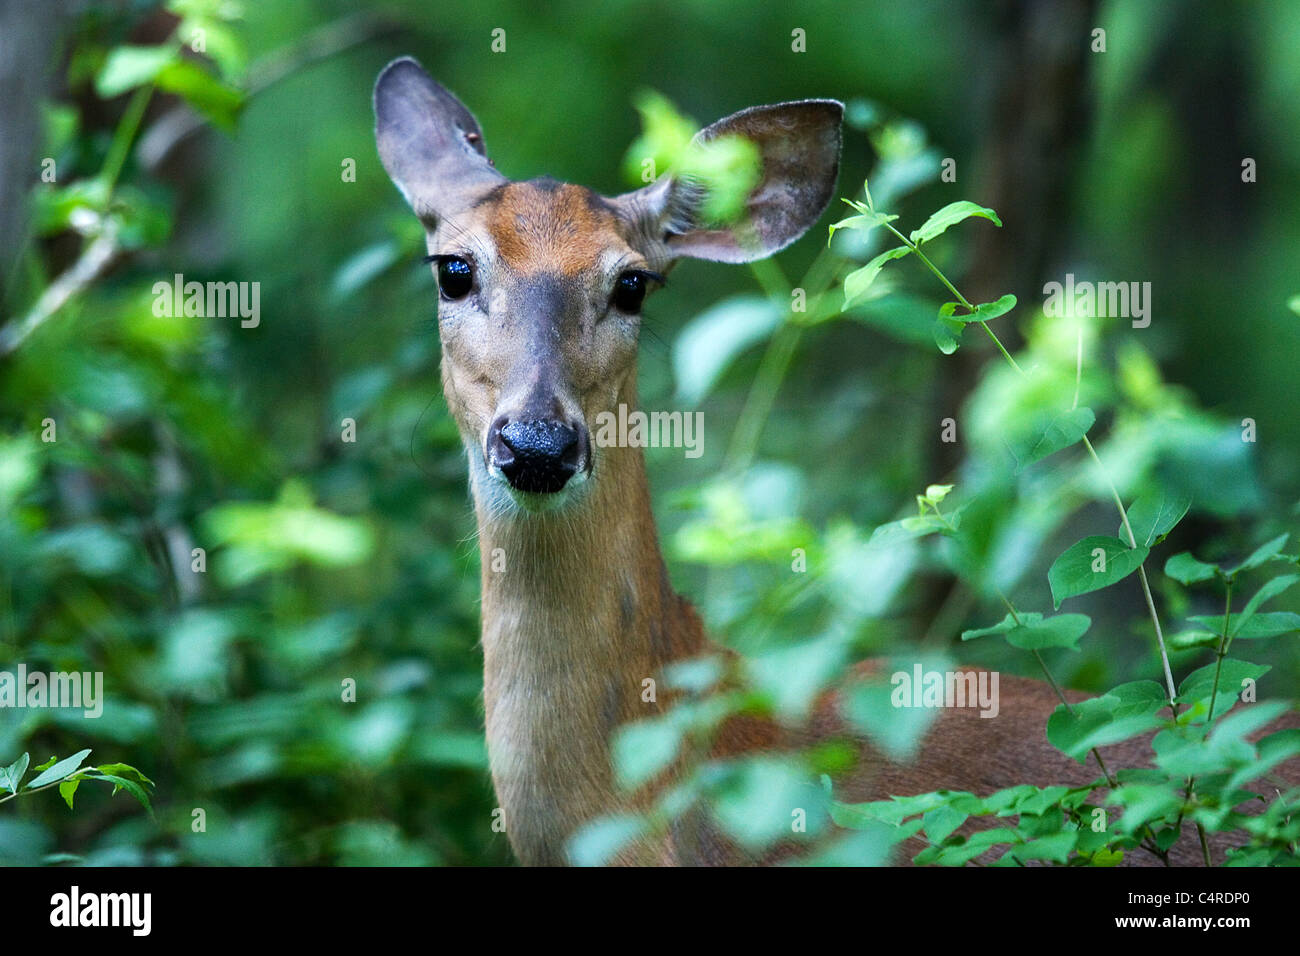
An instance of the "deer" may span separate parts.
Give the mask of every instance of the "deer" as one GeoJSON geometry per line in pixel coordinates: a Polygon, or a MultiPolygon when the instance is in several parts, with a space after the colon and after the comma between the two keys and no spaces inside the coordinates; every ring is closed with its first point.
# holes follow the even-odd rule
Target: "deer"
{"type": "MultiPolygon", "coordinates": [[[[833,99],[810,99],[746,108],[700,130],[697,143],[738,135],[755,146],[762,170],[734,222],[703,221],[699,184],[667,173],[635,191],[612,197],[550,178],[509,181],[488,158],[483,133],[470,111],[409,56],[384,67],[373,93],[377,150],[384,168],[426,230],[427,259],[437,278],[442,390],[464,444],[481,560],[481,624],[486,738],[491,776],[513,852],[524,865],[566,865],[566,840],[584,824],[601,815],[645,805],[646,795],[620,793],[611,769],[610,736],[620,724],[649,716],[670,703],[642,700],[642,679],[712,649],[693,605],[674,591],[661,551],[641,447],[594,444],[591,427],[599,414],[637,406],[637,360],[641,306],[680,258],[740,264],[778,253],[819,220],[834,194],[840,162],[843,104],[833,99]]],[[[998,719],[983,720],[970,710],[945,709],[927,734],[918,760],[898,765],[861,742],[865,775],[843,791],[864,800],[947,789],[984,794],[1027,781],[1079,785],[1097,777],[1049,745],[1042,730],[1060,699],[1046,682],[1002,675],[998,719]]],[[[616,862],[673,865],[757,863],[706,822],[632,844],[616,862]]],[[[761,719],[735,718],[720,729],[715,752],[743,755],[842,732],[828,702],[807,728],[792,732],[761,719]]],[[[1142,765],[1150,736],[1102,749],[1120,766],[1142,765]]],[[[1186,835],[1169,857],[1173,862],[1197,862],[1200,851],[1186,835]]]]}

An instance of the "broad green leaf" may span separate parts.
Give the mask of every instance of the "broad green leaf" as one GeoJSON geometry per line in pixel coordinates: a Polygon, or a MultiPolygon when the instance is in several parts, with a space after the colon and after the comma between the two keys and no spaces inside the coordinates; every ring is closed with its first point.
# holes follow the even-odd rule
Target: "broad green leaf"
{"type": "Polygon", "coordinates": [[[932,333],[936,345],[943,354],[952,354],[959,348],[965,325],[963,321],[941,311],[933,326],[932,333]]]}
{"type": "Polygon", "coordinates": [[[1104,695],[1073,704],[1072,712],[1063,706],[1057,707],[1048,721],[1047,736],[1052,745],[1080,763],[1084,762],[1090,749],[1119,742],[1155,729],[1165,722],[1157,715],[1166,704],[1164,690],[1155,681],[1138,681],[1121,685],[1104,695]]]}
{"type": "Polygon", "coordinates": [[[1279,554],[1289,538],[1289,534],[1282,534],[1260,546],[1238,566],[1225,572],[1227,576],[1231,577],[1242,571],[1248,570],[1258,567],[1279,554]]]}
{"type": "MultiPolygon", "coordinates": [[[[1189,510],[1191,503],[1190,496],[1179,493],[1170,493],[1160,490],[1141,497],[1128,509],[1129,524],[1138,545],[1151,548],[1161,540],[1179,523],[1189,510]]],[[[1128,538],[1122,522],[1116,535],[1123,541],[1128,538]]]]}
{"type": "MultiPolygon", "coordinates": [[[[1256,681],[1272,668],[1226,657],[1219,672],[1219,692],[1235,695],[1240,694],[1245,680],[1256,681]]],[[[1198,669],[1184,679],[1179,686],[1179,700],[1183,703],[1192,703],[1210,696],[1214,683],[1217,664],[1210,664],[1198,669]]]]}
{"type": "Polygon", "coordinates": [[[1037,860],[1046,860],[1062,864],[1066,863],[1078,840],[1078,831],[1064,831],[1031,840],[1022,845],[1013,847],[1007,851],[1006,856],[1020,861],[1037,860]]]}
{"type": "Polygon", "coordinates": [[[0,770],[0,789],[13,793],[17,793],[21,785],[21,781],[27,770],[30,762],[29,753],[25,753],[12,764],[0,770]]]}
{"type": "Polygon", "coordinates": [[[68,805],[69,809],[73,809],[74,795],[80,783],[80,778],[64,780],[59,784],[58,789],[60,794],[68,805]]]}
{"type": "Polygon", "coordinates": [[[1235,629],[1239,630],[1248,625],[1260,607],[1265,603],[1283,592],[1300,580],[1300,575],[1292,574],[1277,577],[1265,583],[1247,603],[1235,623],[1235,629]]]}
{"type": "Polygon", "coordinates": [[[224,83],[216,76],[193,61],[186,59],[180,59],[164,66],[157,75],[157,82],[160,89],[181,96],[191,106],[223,130],[230,132],[234,131],[239,111],[243,105],[243,95],[239,90],[224,83]]]}
{"type": "Polygon", "coordinates": [[[906,246],[900,246],[885,251],[876,256],[862,267],[849,274],[844,281],[844,302],[843,309],[847,309],[866,294],[886,262],[903,257],[910,253],[911,249],[906,246]]]}
{"type": "Polygon", "coordinates": [[[1017,304],[1016,296],[1012,294],[1005,294],[995,301],[976,305],[976,311],[972,315],[954,316],[964,322],[986,322],[999,317],[1011,311],[1017,304]]]}
{"type": "Polygon", "coordinates": [[[919,244],[930,240],[940,235],[950,227],[972,216],[977,216],[988,219],[1000,227],[1003,224],[993,209],[980,206],[970,201],[958,201],[945,206],[936,212],[919,228],[911,233],[909,238],[914,243],[919,244]]]}
{"type": "Polygon", "coordinates": [[[616,776],[620,785],[627,790],[633,790],[654,778],[676,759],[683,736],[683,727],[667,716],[639,721],[621,726],[613,738],[612,753],[616,776]]]}
{"type": "Polygon", "coordinates": [[[585,867],[610,865],[627,845],[647,831],[646,819],[634,814],[622,814],[597,817],[578,829],[568,841],[566,849],[572,865],[585,867]]]}
{"type": "Polygon", "coordinates": [[[28,789],[30,789],[59,781],[77,771],[87,756],[91,753],[91,749],[87,748],[69,757],[59,761],[51,765],[28,784],[28,789]]]}
{"type": "Polygon", "coordinates": [[[93,769],[105,774],[132,777],[144,783],[154,784],[153,781],[135,767],[124,763],[110,763],[97,766],[93,769]]]}
{"type": "Polygon", "coordinates": [[[137,782],[117,775],[98,773],[93,767],[84,772],[87,778],[102,780],[113,783],[114,787],[112,792],[113,796],[121,789],[125,789],[141,803],[152,817],[153,811],[147,794],[143,787],[137,782]]]}
{"type": "Polygon", "coordinates": [[[922,818],[922,824],[926,837],[933,843],[940,844],[968,819],[968,815],[945,805],[933,809],[924,814],[922,818]]]}
{"type": "Polygon", "coordinates": [[[673,345],[673,368],[679,400],[687,406],[697,405],[712,389],[720,377],[735,360],[748,349],[767,338],[781,323],[783,317],[780,309],[769,300],[755,296],[738,296],[723,300],[689,321],[678,335],[673,345]]]}
{"type": "Polygon", "coordinates": [[[898,669],[890,673],[888,663],[879,678],[854,684],[840,695],[839,708],[847,720],[870,738],[891,760],[904,761],[914,758],[926,734],[940,714],[940,707],[914,706],[915,690],[911,683],[915,675],[915,667],[920,666],[923,674],[938,672],[943,673],[953,669],[949,661],[941,657],[934,657],[919,662],[915,660],[890,662],[898,669]],[[900,699],[905,703],[898,705],[900,699]]]}
{"type": "Polygon", "coordinates": [[[1135,833],[1149,822],[1175,815],[1183,804],[1183,797],[1173,784],[1126,784],[1112,793],[1106,802],[1123,805],[1124,809],[1123,817],[1115,823],[1116,830],[1123,833],[1135,833]]]}
{"type": "MultiPolygon", "coordinates": [[[[1300,615],[1293,612],[1259,612],[1246,619],[1241,615],[1234,615],[1229,617],[1229,636],[1235,639],[1258,639],[1272,637],[1300,629],[1300,615]]],[[[1224,621],[1222,615],[1201,615],[1188,618],[1203,628],[1213,631],[1216,638],[1222,635],[1224,621]]]]}
{"type": "MultiPolygon", "coordinates": [[[[868,547],[887,547],[902,541],[911,540],[937,533],[948,533],[948,528],[943,519],[933,514],[919,516],[915,516],[877,526],[868,541],[868,547]]],[[[960,509],[946,514],[948,523],[955,527],[959,526],[960,509]]]]}
{"type": "Polygon", "coordinates": [[[793,810],[801,809],[805,811],[810,834],[826,820],[826,808],[830,801],[821,788],[812,786],[799,762],[770,756],[747,758],[714,797],[711,808],[723,831],[737,842],[751,849],[760,849],[790,835],[793,810]]]}
{"type": "Polygon", "coordinates": [[[1039,612],[1021,613],[1019,626],[1009,613],[999,624],[984,629],[964,631],[960,637],[964,641],[993,634],[1004,634],[1011,645],[1025,650],[1038,650],[1055,647],[1076,648],[1077,641],[1086,633],[1091,623],[1090,617],[1080,614],[1067,614],[1044,618],[1039,612]]]}
{"type": "Polygon", "coordinates": [[[1029,429],[1010,443],[1010,449],[1015,461],[1015,472],[1019,473],[1027,466],[1082,440],[1096,420],[1091,408],[1080,406],[1055,415],[1043,416],[1035,426],[1029,429]]]}
{"type": "Polygon", "coordinates": [[[95,80],[96,95],[102,99],[110,99],[138,86],[154,81],[165,67],[178,61],[178,48],[172,45],[160,46],[136,46],[127,45],[114,48],[109,54],[95,80]]]}
{"type": "Polygon", "coordinates": [[[1260,778],[1271,771],[1277,765],[1300,755],[1300,728],[1289,728],[1261,737],[1257,743],[1257,758],[1249,764],[1239,769],[1227,782],[1227,789],[1235,789],[1252,780],[1260,778]]]}
{"type": "Polygon", "coordinates": [[[1182,552],[1171,557],[1167,560],[1164,569],[1165,574],[1171,578],[1185,585],[1203,582],[1212,579],[1218,571],[1217,565],[1203,563],[1196,559],[1188,552],[1182,552]]]}
{"type": "Polygon", "coordinates": [[[1130,548],[1119,539],[1103,536],[1090,536],[1074,544],[1058,557],[1049,570],[1048,577],[1055,605],[1058,609],[1064,599],[1106,587],[1119,581],[1135,571],[1146,558],[1148,551],[1146,547],[1130,548]]]}

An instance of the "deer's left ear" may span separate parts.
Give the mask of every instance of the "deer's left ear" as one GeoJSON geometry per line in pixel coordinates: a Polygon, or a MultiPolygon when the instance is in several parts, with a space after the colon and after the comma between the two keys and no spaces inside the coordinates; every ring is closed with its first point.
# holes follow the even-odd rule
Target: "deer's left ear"
{"type": "Polygon", "coordinates": [[[818,220],[833,195],[839,166],[843,104],[834,100],[805,100],[750,108],[724,118],[700,131],[694,139],[701,144],[723,136],[741,136],[757,147],[761,165],[758,183],[747,196],[742,214],[736,221],[722,223],[701,221],[703,194],[698,184],[665,177],[641,190],[618,197],[614,202],[664,258],[688,257],[735,263],[759,260],[790,245],[818,220]]]}

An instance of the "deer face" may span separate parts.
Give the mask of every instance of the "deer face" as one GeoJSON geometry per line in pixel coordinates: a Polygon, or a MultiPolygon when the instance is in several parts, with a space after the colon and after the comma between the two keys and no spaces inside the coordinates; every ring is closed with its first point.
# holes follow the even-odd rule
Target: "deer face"
{"type": "Polygon", "coordinates": [[[603,449],[592,446],[591,425],[599,414],[635,403],[635,371],[641,304],[681,255],[736,263],[761,258],[796,240],[822,213],[833,191],[839,158],[841,105],[833,101],[805,101],[742,111],[700,132],[700,143],[724,135],[745,136],[755,144],[763,167],[738,222],[700,223],[701,188],[666,177],[636,192],[606,199],[586,188],[545,179],[509,182],[487,161],[478,124],[464,106],[407,57],[387,66],[375,88],[376,136],[383,165],[426,227],[429,258],[437,274],[444,392],[467,448],[474,484],[508,505],[542,512],[582,499],[586,483],[600,479],[603,449]]]}

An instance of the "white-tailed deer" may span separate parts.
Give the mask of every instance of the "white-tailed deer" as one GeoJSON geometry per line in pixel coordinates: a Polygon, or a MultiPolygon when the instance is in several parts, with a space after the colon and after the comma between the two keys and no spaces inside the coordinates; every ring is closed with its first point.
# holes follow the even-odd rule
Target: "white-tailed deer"
{"type": "MultiPolygon", "coordinates": [[[[550,179],[510,182],[487,160],[483,135],[471,113],[409,57],[385,67],[375,87],[376,138],[383,165],[425,226],[430,261],[437,265],[443,390],[465,444],[482,560],[482,640],[485,662],[486,729],[492,775],[512,848],[525,864],[563,864],[566,840],[583,822],[629,805],[612,778],[609,738],[617,726],[655,712],[641,697],[642,679],[708,647],[696,612],[672,590],[660,551],[640,447],[596,447],[590,431],[599,413],[635,407],[640,305],[680,256],[742,263],[772,254],[799,238],[824,212],[835,188],[841,143],[841,103],[809,99],[743,110],[704,129],[698,138],[739,135],[757,146],[762,172],[736,224],[698,223],[699,187],[666,176],[638,191],[612,198],[550,179]]],[[[930,733],[920,761],[911,766],[891,766],[866,748],[863,783],[844,792],[857,799],[954,788],[984,794],[1023,782],[1080,784],[1097,777],[1048,746],[1043,729],[1058,700],[1046,683],[1002,677],[998,719],[980,719],[971,710],[947,710],[930,733]]],[[[705,826],[632,849],[626,861],[682,864],[740,862],[745,858],[705,826]]],[[[738,720],[724,727],[717,747],[728,754],[784,745],[791,737],[773,724],[738,720]]],[[[1140,739],[1112,749],[1118,766],[1136,766],[1148,743],[1140,739]]],[[[834,714],[824,707],[810,733],[834,732],[834,714]]]]}

